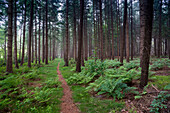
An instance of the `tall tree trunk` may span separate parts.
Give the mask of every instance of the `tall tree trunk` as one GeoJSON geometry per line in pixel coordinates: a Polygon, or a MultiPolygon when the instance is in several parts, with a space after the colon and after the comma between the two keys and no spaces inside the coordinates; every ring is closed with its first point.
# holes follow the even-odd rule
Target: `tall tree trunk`
{"type": "Polygon", "coordinates": [[[119,30],[119,19],[118,21],[119,15],[119,0],[118,1],[116,0],[116,7],[117,11],[116,9],[117,17],[116,16],[117,27],[117,57],[119,62],[119,36],[120,36],[119,32],[118,28],[119,30]]]}
{"type": "Polygon", "coordinates": [[[5,35],[5,39],[4,50],[5,54],[4,57],[6,63],[6,33],[5,35]]]}
{"type": "Polygon", "coordinates": [[[38,49],[38,60],[40,65],[41,59],[40,58],[41,54],[40,56],[41,44],[40,43],[41,39],[40,41],[41,35],[41,7],[40,5],[39,18],[39,42],[38,46],[39,44],[38,49]]]}
{"type": "Polygon", "coordinates": [[[120,53],[120,61],[123,65],[123,57],[124,53],[125,41],[125,31],[126,27],[127,13],[127,0],[125,0],[124,5],[124,14],[123,27],[123,35],[121,40],[120,53]]]}
{"type": "Polygon", "coordinates": [[[53,56],[52,58],[54,61],[55,57],[55,44],[56,40],[55,42],[54,32],[53,35],[53,56]]]}
{"type": "Polygon", "coordinates": [[[29,34],[28,47],[28,67],[31,67],[31,39],[33,28],[33,10],[34,4],[33,6],[34,0],[31,0],[31,4],[30,9],[31,9],[30,14],[30,21],[29,25],[30,23],[29,28],[29,34]]]}
{"type": "Polygon", "coordinates": [[[85,16],[84,23],[84,50],[85,52],[84,53],[85,59],[87,62],[88,54],[88,43],[87,30],[87,14],[85,14],[84,18],[85,16]]]}
{"type": "Polygon", "coordinates": [[[113,0],[111,0],[111,27],[112,31],[111,29],[112,33],[112,58],[114,61],[114,34],[113,21],[113,10],[112,6],[113,4],[113,0]]]}
{"type": "Polygon", "coordinates": [[[134,53],[133,47],[134,49],[133,44],[133,7],[132,0],[131,1],[131,60],[133,60],[133,51],[134,53]]]}
{"type": "MultiPolygon", "coordinates": [[[[19,62],[21,58],[21,48],[22,50],[21,45],[22,45],[21,42],[22,28],[22,24],[21,26],[21,30],[20,35],[20,44],[19,48],[20,46],[19,51],[19,62]]],[[[23,17],[23,16],[22,15],[22,17],[23,17]]]]}
{"type": "Polygon", "coordinates": [[[48,0],[46,0],[46,60],[45,64],[48,64],[48,0]]]}
{"type": "Polygon", "coordinates": [[[6,71],[10,73],[14,72],[13,71],[12,64],[12,42],[13,32],[12,34],[13,23],[12,18],[13,20],[13,0],[8,0],[8,43],[7,47],[8,49],[7,58],[6,71]]]}
{"type": "Polygon", "coordinates": [[[161,28],[162,24],[161,26],[162,19],[161,14],[162,16],[162,0],[160,0],[160,4],[159,13],[159,32],[158,45],[158,57],[159,59],[162,54],[162,46],[161,48],[162,44],[162,26],[161,28]]]}
{"type": "Polygon", "coordinates": [[[157,45],[156,41],[157,43],[156,38],[154,38],[154,53],[156,57],[157,55],[157,51],[156,46],[157,45]]]}
{"type": "Polygon", "coordinates": [[[92,29],[89,30],[91,30],[89,34],[89,57],[93,56],[92,55],[92,36],[91,32],[92,34],[92,29]]]}
{"type": "Polygon", "coordinates": [[[24,23],[23,30],[23,40],[22,49],[22,53],[21,64],[20,65],[22,66],[24,62],[25,48],[25,36],[26,22],[26,11],[27,5],[26,4],[27,0],[25,0],[25,7],[24,11],[25,9],[24,14],[24,21],[23,25],[24,23]]]}
{"type": "Polygon", "coordinates": [[[80,0],[80,32],[79,30],[80,33],[78,43],[78,57],[76,66],[76,70],[77,72],[81,72],[81,55],[82,45],[83,41],[82,43],[83,35],[83,21],[84,7],[84,0],[80,0]]]}
{"type": "Polygon", "coordinates": [[[36,18],[37,20],[36,16],[37,16],[35,12],[35,64],[37,64],[37,21],[36,18]]]}
{"type": "Polygon", "coordinates": [[[17,11],[16,2],[18,1],[15,0],[15,16],[14,20],[15,18],[14,23],[15,32],[14,43],[14,51],[15,63],[15,67],[18,68],[19,68],[17,58],[17,11]]]}
{"type": "MultiPolygon", "coordinates": [[[[51,60],[51,54],[52,56],[51,51],[51,44],[52,46],[51,41],[52,36],[51,35],[51,28],[50,31],[50,62],[51,60]]],[[[49,25],[50,27],[50,23],[49,21],[49,25]]]]}
{"type": "Polygon", "coordinates": [[[31,48],[32,52],[31,50],[32,55],[31,58],[32,56],[31,61],[33,64],[34,60],[34,51],[35,53],[34,46],[34,39],[33,28],[32,31],[32,35],[31,33],[32,37],[31,35],[32,40],[31,38],[32,42],[31,41],[32,47],[31,45],[32,49],[31,48]]]}
{"type": "Polygon", "coordinates": [[[93,25],[94,31],[93,29],[94,33],[94,47],[95,51],[94,54],[95,52],[95,57],[98,57],[96,55],[97,49],[97,45],[96,41],[97,43],[96,38],[96,27],[95,14],[96,13],[95,10],[96,9],[95,6],[95,0],[93,0],[93,25]]]}
{"type": "Polygon", "coordinates": [[[152,32],[152,28],[153,12],[153,0],[141,0],[140,3],[140,36],[143,41],[143,45],[141,46],[144,46],[142,50],[142,55],[141,59],[142,63],[141,67],[142,67],[141,73],[140,88],[144,88],[144,86],[146,86],[148,82],[148,71],[149,67],[150,53],[151,46],[152,32]]]}
{"type": "Polygon", "coordinates": [[[73,34],[74,35],[73,42],[73,53],[75,61],[77,58],[77,45],[76,32],[76,14],[75,9],[76,11],[75,4],[75,0],[74,0],[73,7],[73,14],[74,18],[73,16],[74,21],[73,19],[74,23],[74,27],[73,34]]]}
{"type": "MultiPolygon", "coordinates": [[[[45,52],[44,39],[44,32],[45,28],[44,30],[45,26],[44,28],[45,20],[44,13],[43,15],[43,33],[42,46],[42,62],[44,63],[45,56],[45,52]]],[[[43,11],[44,11],[44,10],[43,9],[43,11]]],[[[43,13],[43,12],[42,11],[42,13],[43,13]]]]}
{"type": "Polygon", "coordinates": [[[129,26],[128,19],[127,17],[126,24],[126,62],[129,62],[129,56],[130,52],[129,51],[130,47],[129,46],[129,26]]]}
{"type": "Polygon", "coordinates": [[[167,41],[169,39],[165,39],[165,50],[164,55],[167,56],[167,46],[168,48],[167,41]]]}
{"type": "Polygon", "coordinates": [[[69,65],[68,56],[68,51],[69,53],[68,48],[69,44],[68,43],[69,39],[68,34],[69,36],[68,32],[69,28],[68,27],[68,0],[66,0],[66,47],[65,51],[66,49],[65,56],[65,66],[68,66],[69,65]]]}

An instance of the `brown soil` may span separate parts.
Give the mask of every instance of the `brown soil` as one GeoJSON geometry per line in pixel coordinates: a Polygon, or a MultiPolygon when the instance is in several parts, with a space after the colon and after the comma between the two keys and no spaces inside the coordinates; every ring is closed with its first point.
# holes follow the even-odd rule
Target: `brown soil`
{"type": "Polygon", "coordinates": [[[61,74],[61,72],[59,70],[59,64],[61,63],[59,63],[57,68],[57,72],[59,77],[59,80],[62,84],[63,92],[64,94],[61,100],[62,101],[61,106],[61,113],[80,113],[79,109],[77,107],[74,103],[72,97],[72,93],[69,86],[68,87],[67,83],[61,74]]]}

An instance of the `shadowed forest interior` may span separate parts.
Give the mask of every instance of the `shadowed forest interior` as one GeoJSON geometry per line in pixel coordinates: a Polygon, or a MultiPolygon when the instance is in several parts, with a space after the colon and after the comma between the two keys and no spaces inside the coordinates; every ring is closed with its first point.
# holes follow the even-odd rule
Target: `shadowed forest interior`
{"type": "Polygon", "coordinates": [[[133,113],[166,113],[170,112],[170,37],[170,0],[0,0],[0,112],[4,113],[9,112],[16,113],[20,112],[50,113],[133,113]]]}

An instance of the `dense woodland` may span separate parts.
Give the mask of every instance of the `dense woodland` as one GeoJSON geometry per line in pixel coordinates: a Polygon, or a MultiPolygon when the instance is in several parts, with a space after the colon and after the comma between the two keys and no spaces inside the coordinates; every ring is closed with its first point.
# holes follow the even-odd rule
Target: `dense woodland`
{"type": "Polygon", "coordinates": [[[169,104],[170,94],[170,42],[170,0],[0,0],[0,112],[51,112],[49,113],[58,112],[69,113],[88,112],[93,113],[98,112],[105,113],[109,112],[112,113],[119,112],[123,113],[128,112],[151,112],[155,113],[164,112],[170,112],[169,104]],[[70,89],[73,93],[70,101],[77,103],[70,111],[63,111],[63,107],[67,110],[67,105],[64,107],[60,98],[68,95],[64,93],[66,88],[62,85],[64,81],[60,80],[60,73],[69,85],[70,89]],[[60,69],[56,67],[60,65],[60,69]],[[113,101],[109,101],[110,97],[113,101]],[[87,100],[93,100],[90,102],[87,100]]]}

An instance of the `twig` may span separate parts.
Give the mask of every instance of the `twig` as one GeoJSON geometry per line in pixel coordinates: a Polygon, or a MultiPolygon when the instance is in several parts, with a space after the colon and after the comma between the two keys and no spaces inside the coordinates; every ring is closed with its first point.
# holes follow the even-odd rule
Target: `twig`
{"type": "Polygon", "coordinates": [[[155,87],[152,83],[152,87],[158,92],[161,92],[155,87]]]}

